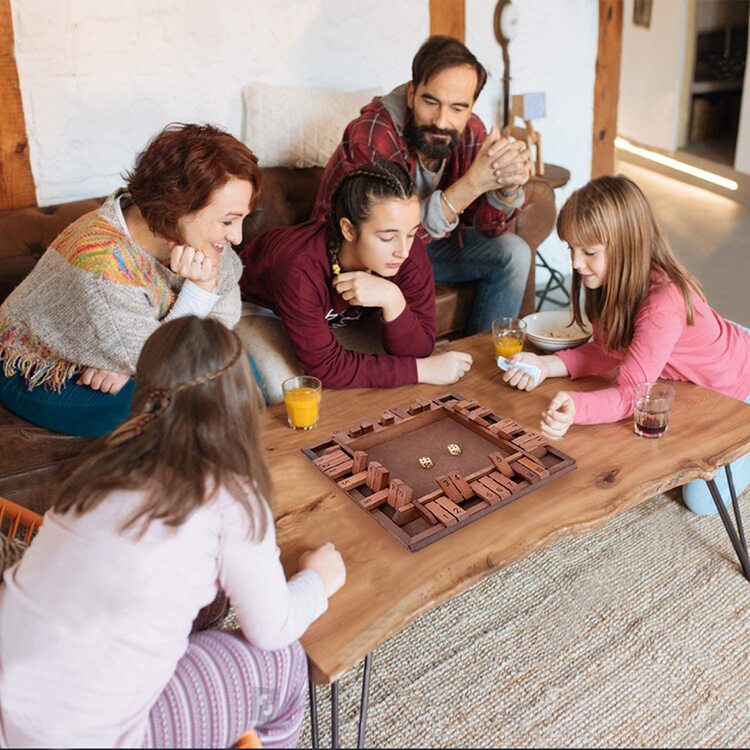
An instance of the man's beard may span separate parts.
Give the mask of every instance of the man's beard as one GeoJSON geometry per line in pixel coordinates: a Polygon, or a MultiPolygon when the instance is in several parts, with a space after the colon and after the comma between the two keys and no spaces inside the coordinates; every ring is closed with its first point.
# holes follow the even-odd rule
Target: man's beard
{"type": "Polygon", "coordinates": [[[441,129],[431,125],[423,126],[417,126],[414,120],[412,112],[409,110],[404,130],[404,136],[408,145],[430,160],[445,160],[459,146],[460,138],[458,131],[453,129],[441,129]],[[449,136],[449,140],[432,140],[428,138],[430,134],[449,136]]]}

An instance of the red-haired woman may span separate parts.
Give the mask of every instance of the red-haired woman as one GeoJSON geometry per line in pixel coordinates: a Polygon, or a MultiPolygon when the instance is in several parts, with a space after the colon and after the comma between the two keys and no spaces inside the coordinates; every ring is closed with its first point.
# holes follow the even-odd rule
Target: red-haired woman
{"type": "Polygon", "coordinates": [[[62,433],[93,436],[107,433],[127,418],[135,386],[132,378],[143,343],[160,324],[188,314],[215,318],[231,328],[239,321],[241,306],[238,283],[243,266],[230,245],[241,241],[242,221],[258,202],[262,178],[254,154],[234,137],[211,125],[171,124],[153,138],[126,177],[126,186],[109,197],[99,210],[86,214],[60,233],[28,276],[0,306],[0,400],[9,410],[35,424],[62,433]]]}

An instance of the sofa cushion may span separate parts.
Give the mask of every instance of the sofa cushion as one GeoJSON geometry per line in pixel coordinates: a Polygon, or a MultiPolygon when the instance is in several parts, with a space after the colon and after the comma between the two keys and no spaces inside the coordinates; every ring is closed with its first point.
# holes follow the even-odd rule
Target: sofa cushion
{"type": "Polygon", "coordinates": [[[101,206],[103,198],[84,200],[41,208],[37,207],[0,211],[0,303],[12,290],[31,270],[52,241],[63,229],[82,215],[101,206]]]}
{"type": "Polygon", "coordinates": [[[324,167],[340,142],[346,125],[358,116],[361,108],[384,91],[380,87],[349,92],[282,86],[256,82],[243,88],[246,121],[243,140],[259,157],[259,163],[264,167],[324,167]]]}

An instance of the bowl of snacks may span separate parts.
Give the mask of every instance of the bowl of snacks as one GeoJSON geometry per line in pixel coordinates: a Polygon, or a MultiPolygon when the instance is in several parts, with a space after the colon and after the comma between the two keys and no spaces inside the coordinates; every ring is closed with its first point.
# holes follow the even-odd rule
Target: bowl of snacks
{"type": "Polygon", "coordinates": [[[566,309],[561,311],[547,311],[539,312],[528,315],[523,318],[527,325],[526,331],[528,340],[537,347],[545,351],[552,352],[581,345],[591,338],[591,326],[588,320],[584,318],[585,327],[582,328],[572,321],[572,313],[566,309]]]}

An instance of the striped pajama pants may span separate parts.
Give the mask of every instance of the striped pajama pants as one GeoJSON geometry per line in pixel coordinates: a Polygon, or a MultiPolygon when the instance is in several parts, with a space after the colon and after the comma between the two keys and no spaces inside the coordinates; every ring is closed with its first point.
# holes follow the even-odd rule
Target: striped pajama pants
{"type": "Polygon", "coordinates": [[[143,748],[231,748],[245,731],[253,727],[264,747],[295,748],[301,729],[307,693],[307,663],[305,653],[298,642],[278,651],[263,651],[249,644],[239,631],[207,630],[190,635],[188,649],[178,663],[175,673],[150,712],[143,748]]]}

